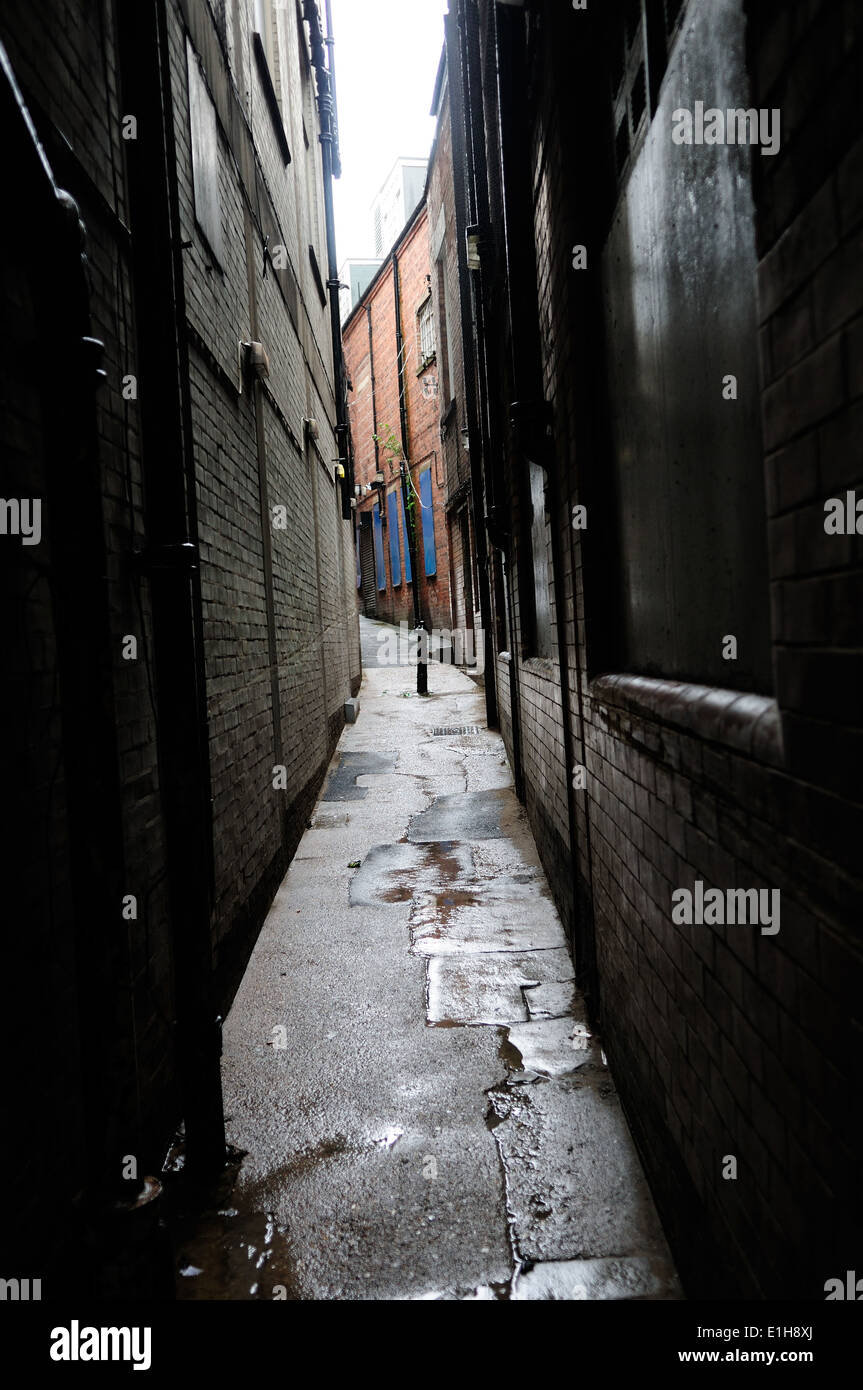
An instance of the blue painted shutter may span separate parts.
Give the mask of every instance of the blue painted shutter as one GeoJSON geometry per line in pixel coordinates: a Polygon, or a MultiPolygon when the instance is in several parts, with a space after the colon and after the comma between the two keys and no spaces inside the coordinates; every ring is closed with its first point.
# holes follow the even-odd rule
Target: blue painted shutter
{"type": "Polygon", "coordinates": [[[389,493],[387,499],[390,558],[393,587],[401,585],[401,569],[399,549],[399,538],[397,504],[397,492],[394,490],[389,493]]]}
{"type": "Polygon", "coordinates": [[[436,549],[434,527],[434,515],[432,507],[432,489],[431,466],[420,472],[420,499],[422,503],[422,525],[424,549],[425,569],[426,576],[432,576],[436,574],[436,549]]]}
{"type": "Polygon", "coordinates": [[[386,590],[387,584],[382,529],[382,520],[378,503],[374,502],[373,510],[374,542],[376,577],[378,590],[386,590]]]}

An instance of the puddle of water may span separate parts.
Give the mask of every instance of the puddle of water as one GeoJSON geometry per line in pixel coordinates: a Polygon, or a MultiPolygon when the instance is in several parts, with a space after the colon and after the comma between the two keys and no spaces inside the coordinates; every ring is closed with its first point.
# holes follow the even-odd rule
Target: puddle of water
{"type": "Polygon", "coordinates": [[[271,1213],[255,1213],[246,1217],[207,1212],[199,1216],[185,1244],[180,1242],[176,1259],[178,1276],[176,1293],[179,1301],[220,1300],[266,1301],[297,1300],[308,1297],[292,1254],[287,1228],[277,1224],[271,1213]]]}
{"type": "Polygon", "coordinates": [[[513,796],[511,792],[498,790],[457,793],[436,797],[431,806],[412,819],[409,834],[411,842],[424,843],[446,840],[481,840],[503,837],[502,815],[508,807],[505,798],[513,796]]]}
{"type": "Polygon", "coordinates": [[[564,1076],[596,1058],[598,1050],[587,1026],[570,1016],[531,1022],[508,1030],[508,1046],[520,1057],[520,1069],[529,1070],[552,1078],[564,1076]]]}
{"type": "Polygon", "coordinates": [[[350,902],[352,906],[372,906],[409,901],[423,891],[444,891],[450,884],[474,880],[473,861],[469,847],[448,841],[418,845],[405,840],[396,843],[375,846],[366,855],[350,884],[350,902]]]}

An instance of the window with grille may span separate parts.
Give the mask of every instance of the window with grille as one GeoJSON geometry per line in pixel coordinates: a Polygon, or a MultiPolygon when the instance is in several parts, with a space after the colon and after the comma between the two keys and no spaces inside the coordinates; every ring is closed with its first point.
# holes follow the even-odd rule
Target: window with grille
{"type": "Polygon", "coordinates": [[[688,0],[618,0],[610,16],[608,30],[608,67],[612,107],[615,164],[618,183],[622,182],[629,169],[631,157],[639,146],[654,115],[671,48],[678,34],[688,0]]]}
{"type": "Polygon", "coordinates": [[[433,305],[430,294],[417,312],[417,326],[418,356],[421,369],[434,359],[436,351],[433,305]]]}

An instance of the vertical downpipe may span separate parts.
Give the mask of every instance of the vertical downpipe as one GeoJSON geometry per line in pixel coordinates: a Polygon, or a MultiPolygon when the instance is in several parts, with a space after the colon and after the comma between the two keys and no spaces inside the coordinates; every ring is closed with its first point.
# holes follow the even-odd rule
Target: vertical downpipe
{"type": "Polygon", "coordinates": [[[410,503],[408,488],[409,481],[410,453],[404,369],[404,346],[402,325],[400,275],[397,252],[393,251],[392,258],[400,423],[402,454],[400,471],[402,499],[408,532],[407,536],[412,570],[412,588],[415,628],[419,635],[417,670],[417,693],[428,694],[428,666],[424,658],[426,654],[422,634],[423,624],[420,601],[420,575],[417,560],[417,551],[415,509],[410,503]]]}
{"type": "Polygon", "coordinates": [[[332,34],[331,11],[327,5],[328,33],[324,38],[317,0],[304,0],[304,18],[309,25],[312,65],[315,70],[320,122],[328,269],[327,288],[329,299],[336,413],[336,436],[339,453],[345,472],[342,484],[342,518],[352,520],[353,468],[349,440],[346,379],[341,331],[338,272],[333,193],[333,179],[342,173],[337,134],[334,79],[334,68],[328,67],[325,49],[329,50],[329,63],[333,64],[334,39],[332,34]]]}
{"type": "MultiPolygon", "coordinates": [[[[462,335],[465,401],[471,469],[472,504],[479,585],[480,612],[483,629],[486,711],[489,728],[498,726],[495,654],[491,615],[484,473],[487,462],[487,441],[481,423],[477,397],[477,377],[474,347],[474,298],[467,260],[468,190],[465,174],[467,151],[472,144],[465,116],[470,102],[467,61],[455,15],[448,15],[446,21],[447,62],[450,69],[450,100],[456,229],[462,335]]],[[[480,351],[481,306],[477,295],[478,324],[475,345],[480,351]]]]}
{"type": "MultiPolygon", "coordinates": [[[[281,711],[277,631],[276,627],[272,553],[272,542],[262,381],[254,374],[251,381],[259,487],[262,555],[271,697],[274,765],[283,765],[284,757],[281,711]]],[[[244,220],[250,338],[256,342],[260,336],[256,274],[254,226],[250,209],[246,207],[244,220]]],[[[283,847],[288,843],[288,814],[287,799],[281,796],[279,817],[281,842],[283,847]]]]}
{"type": "MultiPolygon", "coordinates": [[[[571,890],[570,922],[574,945],[579,945],[579,918],[577,826],[572,780],[573,756],[572,718],[561,539],[562,510],[550,412],[544,400],[541,336],[537,298],[537,267],[530,154],[525,109],[516,110],[510,94],[528,91],[524,13],[495,11],[502,172],[504,189],[504,220],[512,344],[513,378],[516,398],[510,412],[519,453],[543,467],[548,491],[561,711],[561,728],[564,750],[571,890]]],[[[579,972],[584,968],[580,947],[576,952],[579,972]]]]}

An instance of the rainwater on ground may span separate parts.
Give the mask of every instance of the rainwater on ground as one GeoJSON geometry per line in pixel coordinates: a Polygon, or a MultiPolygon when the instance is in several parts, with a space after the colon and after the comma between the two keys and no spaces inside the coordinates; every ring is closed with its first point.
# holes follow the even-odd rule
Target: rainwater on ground
{"type": "Polygon", "coordinates": [[[271,908],[224,1028],[223,1071],[228,1137],[238,1156],[200,1210],[182,1212],[174,1223],[178,1296],[183,1299],[591,1300],[680,1298],[679,1284],[602,1049],[588,1026],[567,943],[523,809],[516,800],[502,739],[484,727],[484,699],[475,682],[453,666],[431,663],[428,698],[414,696],[414,669],[376,664],[377,636],[391,630],[363,619],[364,678],[358,722],[346,728],[304,837],[271,908]]]}

